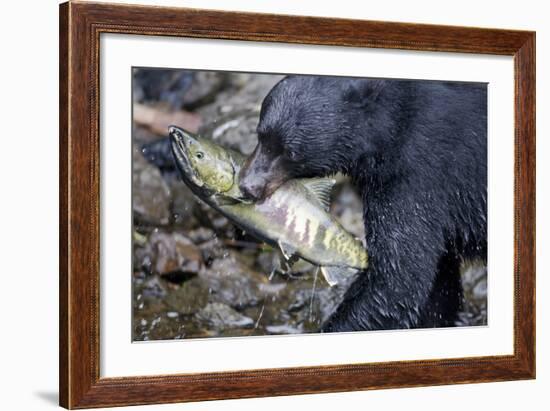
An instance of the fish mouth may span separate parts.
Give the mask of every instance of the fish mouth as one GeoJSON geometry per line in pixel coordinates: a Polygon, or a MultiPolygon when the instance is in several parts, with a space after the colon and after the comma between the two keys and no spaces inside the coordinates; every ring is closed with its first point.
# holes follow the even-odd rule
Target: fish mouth
{"type": "MultiPolygon", "coordinates": [[[[183,179],[187,182],[190,187],[195,189],[196,194],[203,197],[209,197],[213,201],[223,202],[224,192],[216,192],[206,187],[205,184],[190,161],[190,147],[194,144],[199,144],[199,140],[190,133],[180,127],[172,125],[168,127],[168,132],[175,163],[183,179]]],[[[251,200],[242,196],[226,197],[225,200],[232,204],[237,203],[252,204],[251,200]]],[[[233,175],[233,184],[239,184],[235,179],[238,174],[236,165],[231,159],[231,164],[233,175]]]]}
{"type": "Polygon", "coordinates": [[[168,132],[170,139],[172,151],[175,158],[175,162],[177,167],[185,178],[196,187],[203,187],[204,184],[192,166],[188,155],[189,145],[197,141],[190,134],[181,128],[173,125],[168,127],[168,132]]]}

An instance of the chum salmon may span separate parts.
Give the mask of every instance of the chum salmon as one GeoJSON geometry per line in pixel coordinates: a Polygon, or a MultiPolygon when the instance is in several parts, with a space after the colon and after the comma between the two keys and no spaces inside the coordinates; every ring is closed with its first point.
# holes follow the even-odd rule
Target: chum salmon
{"type": "Polygon", "coordinates": [[[170,126],[169,131],[171,146],[176,166],[182,179],[195,195],[222,214],[248,233],[271,246],[279,249],[290,266],[300,258],[318,267],[331,286],[341,281],[343,277],[365,269],[368,265],[368,254],[361,241],[345,230],[329,211],[330,195],[335,180],[328,178],[297,179],[288,181],[267,197],[255,203],[245,201],[239,187],[239,172],[246,158],[238,152],[223,147],[210,140],[200,137],[175,126],[170,126]]]}

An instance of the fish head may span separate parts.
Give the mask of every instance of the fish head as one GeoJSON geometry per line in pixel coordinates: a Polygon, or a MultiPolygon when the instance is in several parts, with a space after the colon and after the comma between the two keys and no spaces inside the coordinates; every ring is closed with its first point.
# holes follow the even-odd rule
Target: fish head
{"type": "Polygon", "coordinates": [[[230,191],[235,185],[236,172],[234,162],[229,152],[222,147],[206,139],[197,136],[177,126],[170,126],[168,131],[170,137],[172,150],[177,167],[186,183],[203,197],[226,193],[230,191]]]}

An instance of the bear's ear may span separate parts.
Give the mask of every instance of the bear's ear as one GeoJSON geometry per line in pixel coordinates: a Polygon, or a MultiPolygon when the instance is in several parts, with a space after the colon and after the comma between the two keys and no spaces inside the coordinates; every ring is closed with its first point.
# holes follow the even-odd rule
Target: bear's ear
{"type": "Polygon", "coordinates": [[[366,79],[362,80],[352,80],[344,91],[344,98],[347,103],[357,107],[365,107],[377,100],[385,84],[385,81],[373,79],[366,79]]]}

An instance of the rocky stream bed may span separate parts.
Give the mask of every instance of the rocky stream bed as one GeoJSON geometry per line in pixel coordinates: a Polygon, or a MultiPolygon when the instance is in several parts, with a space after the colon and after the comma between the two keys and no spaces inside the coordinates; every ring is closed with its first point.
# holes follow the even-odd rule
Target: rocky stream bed
{"type": "MultiPolygon", "coordinates": [[[[339,303],[349,283],[330,287],[311,265],[300,261],[289,275],[279,270],[279,258],[275,251],[239,230],[228,220],[196,198],[179,179],[168,159],[170,154],[155,150],[155,143],[164,138],[167,126],[173,123],[211,138],[219,143],[247,154],[251,153],[256,143],[255,131],[261,102],[271,88],[283,76],[145,69],[134,69],[133,184],[133,339],[139,341],[151,340],[304,333],[318,332],[319,327],[339,303]],[[153,148],[143,151],[144,146],[153,148]]],[[[467,265],[463,271],[464,301],[458,325],[479,325],[487,322],[487,291],[486,268],[482,265],[467,265]]],[[[363,239],[362,205],[357,193],[346,178],[339,177],[333,195],[331,209],[346,229],[363,239]]]]}

